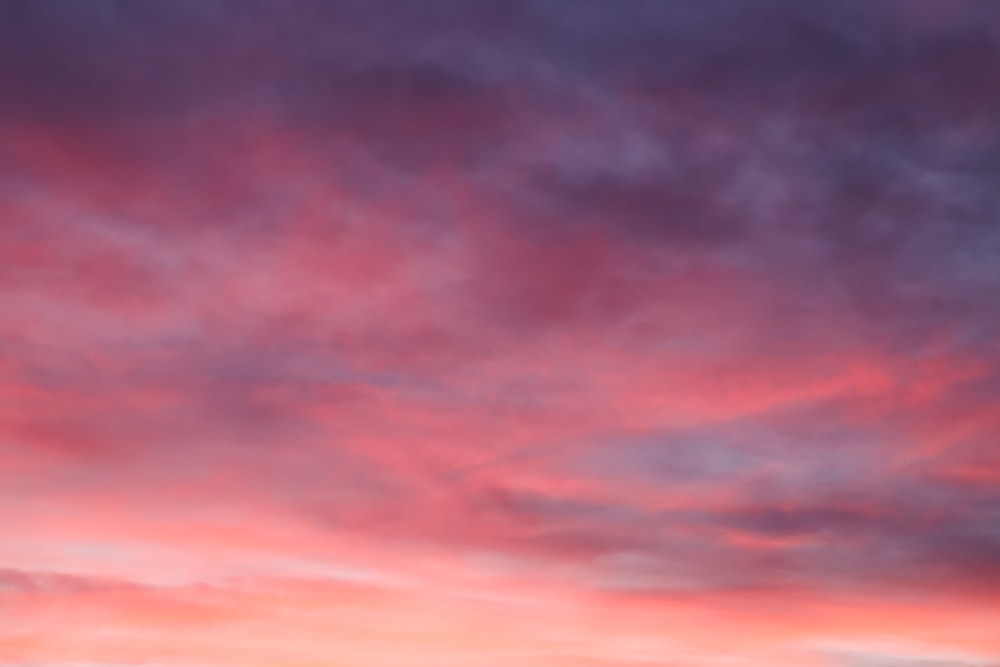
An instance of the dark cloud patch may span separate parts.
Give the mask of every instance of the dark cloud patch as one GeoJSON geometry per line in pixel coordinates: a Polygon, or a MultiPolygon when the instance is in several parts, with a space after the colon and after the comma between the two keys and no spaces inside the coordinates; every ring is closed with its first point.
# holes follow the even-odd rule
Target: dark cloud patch
{"type": "Polygon", "coordinates": [[[551,214],[531,217],[533,226],[548,220],[601,226],[602,232],[656,243],[740,241],[753,226],[750,214],[730,198],[742,172],[768,162],[803,203],[798,215],[818,223],[865,282],[886,278],[921,215],[991,218],[986,165],[997,139],[988,110],[998,105],[985,68],[997,50],[987,31],[964,23],[949,32],[923,34],[892,20],[893,4],[844,3],[836,8],[805,7],[788,2],[636,3],[611,11],[601,3],[528,2],[422,3],[297,2],[125,3],[112,1],[76,3],[49,1],[4,4],[4,117],[46,122],[91,138],[84,151],[114,150],[134,157],[161,132],[156,159],[172,162],[206,136],[184,137],[185,128],[206,114],[234,114],[249,107],[304,136],[302,147],[360,167],[359,147],[384,168],[418,170],[447,164],[491,176],[474,187],[491,189],[493,180],[517,183],[515,196],[533,199],[551,214]],[[570,143],[586,142],[606,124],[631,128],[648,150],[669,159],[632,172],[609,168],[607,152],[599,149],[571,166],[532,139],[569,118],[583,119],[570,134],[570,143]],[[926,163],[925,169],[964,170],[973,183],[955,184],[931,203],[914,170],[926,163]],[[766,137],[768,125],[800,126],[791,140],[766,137]],[[712,147],[721,132],[730,148],[712,147]],[[534,167],[522,178],[526,156],[534,167]],[[819,185],[819,200],[808,195],[819,185]]]}
{"type": "MultiPolygon", "coordinates": [[[[931,589],[994,590],[997,575],[998,517],[994,509],[998,499],[992,478],[969,484],[970,477],[946,477],[938,460],[907,468],[892,465],[892,438],[840,423],[830,411],[825,420],[813,412],[801,419],[786,417],[762,431],[759,422],[732,425],[733,431],[706,429],[668,434],[655,438],[607,443],[579,454],[572,464],[576,475],[581,461],[603,480],[619,480],[648,490],[652,497],[725,489],[728,509],[679,509],[655,513],[639,512],[629,528],[644,538],[632,544],[611,542],[600,553],[612,563],[612,580],[631,581],[629,588],[670,591],[671,572],[683,571],[688,587],[774,587],[803,585],[834,591],[918,591],[931,589]],[[722,571],[736,573],[728,579],[719,577],[722,571]]],[[[594,521],[589,528],[603,535],[602,522],[594,521]]]]}
{"type": "Polygon", "coordinates": [[[873,522],[871,517],[860,511],[846,507],[791,508],[773,507],[763,507],[745,511],[738,511],[726,517],[724,523],[734,528],[767,536],[778,537],[795,536],[805,534],[850,533],[862,529],[870,529],[873,522]]]}
{"type": "Polygon", "coordinates": [[[714,244],[731,241],[743,231],[744,222],[736,211],[726,209],[719,196],[733,176],[724,165],[699,165],[698,158],[682,160],[683,167],[672,174],[665,168],[663,173],[617,173],[610,171],[579,174],[566,173],[556,169],[538,169],[532,184],[545,193],[544,198],[553,208],[554,216],[581,230],[594,227],[633,236],[635,240],[668,244],[714,244]]]}
{"type": "Polygon", "coordinates": [[[419,62],[377,63],[355,68],[345,66],[327,74],[293,71],[290,83],[279,82],[274,102],[282,119],[295,127],[307,127],[309,134],[332,141],[334,151],[338,145],[357,143],[381,163],[399,169],[439,168],[444,163],[473,170],[503,148],[504,143],[516,130],[516,92],[465,73],[450,63],[419,62]]]}
{"type": "Polygon", "coordinates": [[[591,444],[580,451],[570,463],[576,473],[587,472],[605,478],[619,477],[631,484],[638,483],[654,488],[726,485],[737,481],[756,499],[784,503],[821,495],[836,495],[851,487],[869,488],[883,478],[886,455],[904,446],[892,432],[877,425],[857,423],[851,416],[851,400],[814,403],[744,419],[693,428],[676,429],[640,436],[612,438],[591,444]]]}
{"type": "Polygon", "coordinates": [[[232,69],[242,54],[236,49],[247,12],[229,12],[222,17],[205,4],[183,2],[167,7],[149,2],[127,3],[98,0],[76,3],[53,0],[37,3],[13,1],[2,4],[3,94],[3,115],[23,120],[83,126],[92,131],[104,128],[107,139],[143,120],[171,120],[196,111],[198,106],[217,102],[233,89],[219,73],[232,69]]]}
{"type": "Polygon", "coordinates": [[[768,538],[793,538],[806,541],[777,549],[788,559],[786,574],[793,580],[800,578],[816,586],[859,591],[872,586],[887,590],[914,591],[942,588],[995,591],[999,572],[996,566],[998,545],[997,518],[990,508],[995,501],[995,493],[989,499],[974,491],[949,491],[939,498],[940,504],[916,500],[928,491],[927,486],[916,486],[889,479],[884,483],[896,486],[896,493],[880,500],[883,505],[865,504],[864,494],[846,495],[837,503],[814,503],[795,506],[751,507],[700,521],[768,538]]]}

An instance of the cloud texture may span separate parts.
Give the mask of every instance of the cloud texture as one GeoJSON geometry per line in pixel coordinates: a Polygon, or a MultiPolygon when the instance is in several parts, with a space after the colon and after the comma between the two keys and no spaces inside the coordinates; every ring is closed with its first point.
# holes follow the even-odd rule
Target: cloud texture
{"type": "Polygon", "coordinates": [[[0,0],[0,619],[0,663],[15,665],[410,665],[615,667],[640,664],[991,665],[1000,657],[1000,306],[1000,87],[1000,10],[990,1],[571,0],[0,0]],[[815,646],[885,640],[941,649],[829,652],[815,646]]]}

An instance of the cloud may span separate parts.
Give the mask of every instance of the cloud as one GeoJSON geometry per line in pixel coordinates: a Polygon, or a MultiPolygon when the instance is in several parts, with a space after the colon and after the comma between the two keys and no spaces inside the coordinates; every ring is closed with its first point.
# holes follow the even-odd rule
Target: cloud
{"type": "MultiPolygon", "coordinates": [[[[775,645],[832,628],[877,628],[904,637],[926,632],[991,653],[997,578],[997,354],[997,95],[989,63],[997,57],[997,10],[990,3],[885,0],[817,6],[782,0],[608,4],[589,0],[387,2],[382,0],[8,1],[0,8],[0,236],[0,516],[19,529],[0,541],[1,579],[45,635],[59,620],[57,597],[101,589],[72,614],[93,611],[130,637],[126,650],[76,635],[69,657],[41,638],[0,638],[0,660],[131,659],[158,629],[206,620],[223,639],[200,635],[175,653],[161,637],[152,655],[244,664],[329,663],[328,635],[352,664],[487,664],[515,644],[525,665],[618,659],[586,643],[597,635],[662,637],[667,617],[683,646],[652,651],[660,662],[742,652],[764,665],[795,660],[746,636],[752,630],[775,645]],[[143,569],[163,577],[243,567],[261,549],[287,559],[369,562],[436,590],[394,603],[368,590],[354,612],[286,581],[271,591],[179,591],[180,601],[94,583],[143,569]],[[196,560],[104,561],[66,548],[93,533],[135,546],[151,542],[196,560]],[[275,628],[266,656],[249,660],[261,628],[275,628]],[[509,586],[518,604],[490,606],[509,586]]],[[[844,656],[877,665],[897,657],[844,656]]]]}
{"type": "Polygon", "coordinates": [[[837,651],[830,654],[830,661],[834,664],[855,667],[907,667],[911,666],[936,667],[958,667],[964,665],[994,665],[996,661],[986,658],[964,657],[939,657],[934,655],[924,656],[918,654],[902,655],[891,653],[886,653],[859,651],[837,651]]]}

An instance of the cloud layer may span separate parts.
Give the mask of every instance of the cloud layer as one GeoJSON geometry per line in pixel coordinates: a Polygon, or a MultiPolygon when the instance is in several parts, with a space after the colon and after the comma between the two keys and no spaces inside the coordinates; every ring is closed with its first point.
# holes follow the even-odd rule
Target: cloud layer
{"type": "Polygon", "coordinates": [[[0,663],[45,664],[603,666],[641,664],[953,664],[932,654],[816,651],[817,642],[921,641],[972,664],[996,663],[1000,575],[1000,352],[1000,225],[1000,99],[991,64],[1000,58],[1000,14],[992,2],[927,0],[814,3],[739,0],[607,3],[588,0],[173,0],[6,0],[0,7],[0,526],[0,663]]]}

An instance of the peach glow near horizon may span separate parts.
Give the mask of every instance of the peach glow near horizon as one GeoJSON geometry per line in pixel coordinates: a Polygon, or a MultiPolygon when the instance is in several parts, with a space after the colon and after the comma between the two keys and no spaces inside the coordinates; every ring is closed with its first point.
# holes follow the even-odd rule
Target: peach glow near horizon
{"type": "Polygon", "coordinates": [[[775,1],[407,0],[11,0],[0,3],[0,667],[190,666],[195,667],[595,667],[720,665],[830,667],[997,667],[1000,663],[1000,204],[995,155],[1000,142],[1000,99],[988,64],[1000,57],[1000,10],[987,3],[885,0],[823,4],[775,1]]]}

